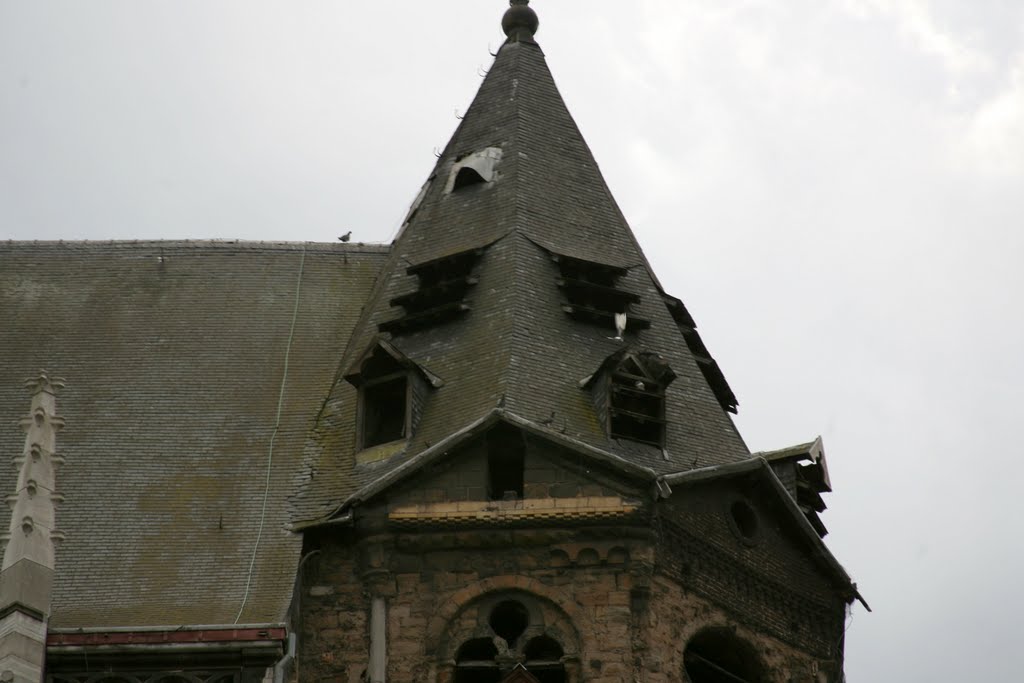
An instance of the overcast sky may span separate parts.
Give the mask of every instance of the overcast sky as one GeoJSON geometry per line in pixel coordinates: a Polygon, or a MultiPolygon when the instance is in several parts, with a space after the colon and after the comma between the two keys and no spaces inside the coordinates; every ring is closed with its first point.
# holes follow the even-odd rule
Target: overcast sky
{"type": "MultiPolygon", "coordinates": [[[[1024,2],[1010,0],[534,0],[549,65],[626,216],[667,290],[684,299],[740,400],[739,427],[753,450],[777,448],[823,435],[835,490],[827,499],[828,542],[876,612],[855,606],[846,644],[849,681],[1019,681],[1024,599],[1024,467],[1018,435],[1024,403],[1024,274],[1024,2]]],[[[76,0],[0,0],[0,239],[223,238],[330,241],[350,229],[356,241],[388,241],[471,99],[501,40],[502,0],[327,2],[76,0]]]]}

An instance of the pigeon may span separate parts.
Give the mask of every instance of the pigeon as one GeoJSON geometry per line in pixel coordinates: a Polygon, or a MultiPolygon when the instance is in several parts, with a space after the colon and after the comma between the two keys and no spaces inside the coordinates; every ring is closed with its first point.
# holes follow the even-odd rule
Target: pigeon
{"type": "Polygon", "coordinates": [[[347,242],[350,240],[351,236],[351,231],[348,231],[343,235],[338,238],[341,242],[347,242]]]}
{"type": "Polygon", "coordinates": [[[616,328],[616,336],[608,338],[620,342],[624,341],[623,337],[627,324],[627,316],[625,312],[614,314],[614,320],[616,328]]]}

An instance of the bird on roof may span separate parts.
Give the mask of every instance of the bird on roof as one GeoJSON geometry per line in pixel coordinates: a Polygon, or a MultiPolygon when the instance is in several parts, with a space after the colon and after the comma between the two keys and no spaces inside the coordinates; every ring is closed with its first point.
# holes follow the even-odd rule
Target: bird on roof
{"type": "Polygon", "coordinates": [[[349,241],[351,237],[351,230],[342,235],[341,236],[337,238],[342,242],[349,242],[349,241]]]}
{"type": "Polygon", "coordinates": [[[616,330],[616,336],[612,338],[616,341],[624,341],[623,337],[627,324],[627,314],[624,312],[614,314],[614,319],[616,330]]]}

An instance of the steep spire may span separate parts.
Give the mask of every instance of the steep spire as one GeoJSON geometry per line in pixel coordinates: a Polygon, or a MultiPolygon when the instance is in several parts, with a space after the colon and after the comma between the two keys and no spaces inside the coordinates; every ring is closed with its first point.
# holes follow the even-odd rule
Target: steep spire
{"type": "MultiPolygon", "coordinates": [[[[327,497],[370,481],[499,410],[500,414],[654,472],[670,472],[745,459],[750,455],[701,368],[707,366],[702,345],[692,352],[684,333],[696,339],[688,314],[675,319],[669,305],[686,310],[662,291],[557,88],[534,36],[539,21],[525,1],[513,1],[502,22],[507,37],[471,104],[409,212],[343,359],[341,376],[356,377],[360,360],[382,336],[405,358],[440,378],[444,385],[414,395],[404,433],[408,441],[370,450],[352,435],[353,468],[309,483],[327,497]],[[660,427],[625,432],[641,438],[630,440],[609,425],[606,383],[584,381],[609,367],[609,358],[629,360],[627,351],[670,369],[673,380],[662,385],[664,409],[653,406],[660,427]],[[615,314],[626,313],[625,332],[617,339],[615,314]]],[[[353,387],[336,386],[324,424],[353,425],[358,421],[353,387]]]]}
{"type": "Polygon", "coordinates": [[[25,386],[33,393],[29,414],[20,421],[26,435],[23,452],[11,460],[19,472],[15,493],[6,497],[12,512],[8,531],[0,537],[6,544],[0,576],[0,679],[20,683],[41,682],[45,650],[46,621],[50,606],[55,558],[55,546],[64,536],[55,527],[55,508],[63,499],[56,491],[56,468],[65,461],[55,452],[57,432],[64,426],[64,419],[56,415],[56,395],[64,385],[63,380],[51,379],[43,370],[39,375],[26,381],[25,386]]]}

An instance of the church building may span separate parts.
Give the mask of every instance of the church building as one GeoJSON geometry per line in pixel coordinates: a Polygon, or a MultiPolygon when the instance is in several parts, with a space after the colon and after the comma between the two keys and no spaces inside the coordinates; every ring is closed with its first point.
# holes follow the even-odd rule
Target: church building
{"type": "Polygon", "coordinates": [[[0,451],[14,463],[0,477],[9,504],[0,587],[0,681],[64,683],[834,683],[842,682],[845,622],[858,589],[824,544],[823,495],[832,488],[820,438],[777,451],[750,451],[730,418],[739,403],[682,301],[662,289],[556,87],[536,38],[539,22],[527,0],[513,0],[501,21],[506,41],[390,245],[223,241],[0,242],[0,451]]]}

